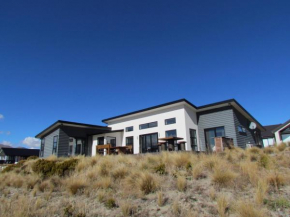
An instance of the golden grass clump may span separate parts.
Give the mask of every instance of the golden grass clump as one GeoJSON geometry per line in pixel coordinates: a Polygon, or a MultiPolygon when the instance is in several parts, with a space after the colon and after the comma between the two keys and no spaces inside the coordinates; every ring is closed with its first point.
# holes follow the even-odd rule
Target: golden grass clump
{"type": "Polygon", "coordinates": [[[260,179],[258,182],[257,186],[255,190],[255,200],[256,204],[261,205],[262,205],[264,200],[269,187],[267,181],[268,180],[260,179]]]}
{"type": "Polygon", "coordinates": [[[240,217],[265,217],[266,215],[266,213],[259,207],[255,207],[253,203],[249,202],[242,201],[238,201],[235,207],[235,211],[238,215],[240,217]]]}
{"type": "Polygon", "coordinates": [[[195,165],[192,170],[192,174],[193,178],[197,180],[200,179],[205,178],[207,177],[206,172],[204,166],[200,163],[196,165],[195,165]]]}
{"type": "Polygon", "coordinates": [[[286,143],[279,143],[281,144],[277,145],[277,149],[281,152],[285,150],[287,146],[286,147],[286,143]]]}
{"type": "Polygon", "coordinates": [[[164,196],[162,191],[158,191],[157,194],[157,203],[159,207],[162,207],[163,206],[165,201],[164,200],[164,196]]]}
{"type": "Polygon", "coordinates": [[[212,182],[220,187],[225,187],[231,185],[236,177],[237,177],[237,174],[233,172],[228,168],[216,168],[214,171],[213,175],[212,173],[212,182]]]}
{"type": "Polygon", "coordinates": [[[75,178],[71,179],[72,178],[68,179],[66,185],[67,185],[67,189],[70,194],[73,195],[77,194],[78,192],[82,192],[87,186],[86,180],[82,179],[75,178]]]}
{"type": "Polygon", "coordinates": [[[275,170],[276,171],[272,171],[269,173],[268,174],[266,178],[267,178],[268,183],[278,191],[279,190],[281,186],[283,186],[286,182],[284,175],[283,175],[277,171],[275,170]]]}
{"type": "Polygon", "coordinates": [[[218,196],[217,199],[217,209],[220,217],[225,217],[227,212],[228,212],[229,208],[229,203],[230,205],[229,199],[225,196],[227,195],[222,194],[218,196]]]}
{"type": "Polygon", "coordinates": [[[123,202],[120,206],[122,213],[122,214],[124,217],[128,217],[133,215],[135,214],[137,210],[136,206],[132,205],[132,203],[125,201],[127,202],[123,202]]]}
{"type": "Polygon", "coordinates": [[[186,190],[187,185],[187,181],[185,177],[181,176],[180,175],[177,179],[176,186],[177,184],[177,189],[182,192],[186,190]]]}
{"type": "Polygon", "coordinates": [[[146,173],[142,173],[139,179],[139,186],[141,191],[145,194],[153,193],[158,187],[158,185],[157,181],[155,177],[149,173],[145,172],[146,173]]]}

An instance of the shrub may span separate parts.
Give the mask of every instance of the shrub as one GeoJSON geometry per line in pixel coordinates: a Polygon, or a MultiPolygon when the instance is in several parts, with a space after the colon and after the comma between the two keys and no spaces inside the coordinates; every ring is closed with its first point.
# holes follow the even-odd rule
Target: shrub
{"type": "Polygon", "coordinates": [[[187,182],[185,178],[186,177],[179,176],[177,179],[177,189],[182,192],[183,191],[185,191],[187,186],[187,182]]]}
{"type": "Polygon", "coordinates": [[[155,179],[151,174],[147,173],[143,174],[141,174],[140,181],[140,189],[144,194],[148,194],[154,192],[157,188],[157,184],[155,179]]]}
{"type": "Polygon", "coordinates": [[[264,147],[264,151],[263,149],[264,153],[269,154],[271,154],[275,152],[273,148],[271,147],[266,147],[265,149],[264,147]]]}
{"type": "Polygon", "coordinates": [[[261,150],[262,149],[255,147],[251,147],[253,148],[249,148],[248,151],[253,154],[260,154],[261,150]]]}
{"type": "Polygon", "coordinates": [[[122,179],[125,178],[128,173],[128,169],[126,167],[122,166],[120,167],[119,167],[112,171],[111,175],[114,180],[122,179]]]}
{"type": "Polygon", "coordinates": [[[162,163],[158,165],[154,168],[155,172],[161,175],[165,175],[166,173],[166,168],[164,163],[162,163]]]}
{"type": "Polygon", "coordinates": [[[220,186],[224,187],[232,183],[235,178],[236,178],[236,174],[230,171],[231,170],[222,169],[218,168],[220,169],[215,169],[213,174],[212,177],[212,182],[220,186]]]}
{"type": "Polygon", "coordinates": [[[131,203],[125,202],[120,206],[123,216],[125,217],[132,216],[136,211],[137,210],[135,206],[134,207],[131,203]]]}
{"type": "Polygon", "coordinates": [[[66,160],[62,162],[58,162],[42,159],[41,159],[37,161],[32,165],[32,170],[36,173],[42,175],[43,177],[47,177],[55,175],[62,176],[63,176],[67,175],[70,171],[74,170],[78,162],[78,159],[72,159],[66,160]]]}

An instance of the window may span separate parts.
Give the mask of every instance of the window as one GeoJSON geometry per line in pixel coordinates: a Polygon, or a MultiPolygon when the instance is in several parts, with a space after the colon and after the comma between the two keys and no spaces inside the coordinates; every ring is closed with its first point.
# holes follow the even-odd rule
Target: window
{"type": "Polygon", "coordinates": [[[57,152],[58,138],[58,136],[54,136],[53,139],[53,145],[52,154],[56,154],[57,152]]]}
{"type": "Polygon", "coordinates": [[[142,130],[140,129],[144,129],[156,127],[158,126],[157,120],[156,122],[153,122],[139,125],[139,129],[142,130]]]}
{"type": "Polygon", "coordinates": [[[188,129],[190,130],[190,141],[191,147],[193,151],[197,151],[197,141],[196,134],[196,130],[192,129],[188,129]]]}
{"type": "Polygon", "coordinates": [[[238,132],[241,133],[246,133],[246,129],[244,127],[240,126],[238,126],[238,132]]]}
{"type": "Polygon", "coordinates": [[[165,125],[175,124],[176,122],[176,118],[169,118],[171,119],[166,119],[165,121],[165,125]]]}
{"type": "Polygon", "coordinates": [[[81,154],[81,144],[77,144],[76,147],[75,154],[77,155],[81,154]]]}
{"type": "Polygon", "coordinates": [[[206,145],[207,149],[211,151],[212,149],[215,145],[215,137],[224,137],[225,135],[225,131],[224,127],[216,127],[218,128],[205,129],[205,137],[206,145]]]}
{"type": "Polygon", "coordinates": [[[134,143],[133,140],[133,136],[131,137],[126,137],[126,146],[131,145],[135,144],[134,143]]]}
{"type": "Polygon", "coordinates": [[[126,127],[126,132],[130,132],[133,131],[133,126],[129,126],[131,127],[126,127]]]}
{"type": "Polygon", "coordinates": [[[40,153],[40,157],[43,157],[44,155],[44,149],[45,143],[45,139],[44,137],[41,141],[41,148],[40,153]]]}
{"type": "Polygon", "coordinates": [[[98,140],[98,145],[104,145],[104,137],[98,137],[97,142],[98,140]]]}
{"type": "Polygon", "coordinates": [[[176,137],[177,135],[177,131],[175,130],[168,130],[170,131],[166,131],[165,134],[166,136],[164,137],[176,137]]]}

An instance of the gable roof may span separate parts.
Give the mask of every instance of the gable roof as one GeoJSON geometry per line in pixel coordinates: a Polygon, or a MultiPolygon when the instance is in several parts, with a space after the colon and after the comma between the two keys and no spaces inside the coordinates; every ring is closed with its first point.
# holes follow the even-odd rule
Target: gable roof
{"type": "Polygon", "coordinates": [[[268,125],[263,127],[267,130],[261,133],[262,138],[273,138],[274,136],[273,132],[272,131],[276,128],[280,126],[282,124],[278,124],[274,125],[268,125]]]}
{"type": "Polygon", "coordinates": [[[107,123],[112,120],[121,118],[148,111],[168,106],[180,103],[185,103],[198,112],[226,106],[231,105],[246,117],[257,124],[261,131],[265,131],[264,127],[244,108],[234,99],[231,99],[218,102],[201,106],[198,107],[188,101],[189,100],[183,99],[179,99],[181,100],[178,100],[166,103],[151,107],[143,109],[128,113],[113,117],[102,120],[102,122],[107,123]]]}
{"type": "Polygon", "coordinates": [[[272,133],[278,132],[277,131],[282,129],[286,127],[290,124],[290,118],[289,120],[282,124],[272,130],[272,133]]]}
{"type": "Polygon", "coordinates": [[[25,157],[32,156],[39,156],[39,149],[33,149],[17,148],[1,148],[3,152],[6,156],[21,156],[25,157]]]}
{"type": "Polygon", "coordinates": [[[102,131],[111,131],[111,128],[104,126],[94,125],[81,123],[59,120],[57,121],[51,125],[35,136],[37,138],[42,138],[47,135],[54,131],[60,127],[62,126],[65,127],[74,128],[75,130],[75,131],[83,129],[87,129],[89,131],[95,131],[93,132],[102,131]]]}

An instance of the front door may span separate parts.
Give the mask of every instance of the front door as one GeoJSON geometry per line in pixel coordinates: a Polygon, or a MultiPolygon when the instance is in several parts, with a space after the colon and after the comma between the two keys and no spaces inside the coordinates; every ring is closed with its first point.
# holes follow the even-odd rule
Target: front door
{"type": "Polygon", "coordinates": [[[158,150],[158,133],[152,133],[154,134],[140,135],[140,147],[141,153],[153,152],[157,152],[158,150]]]}

